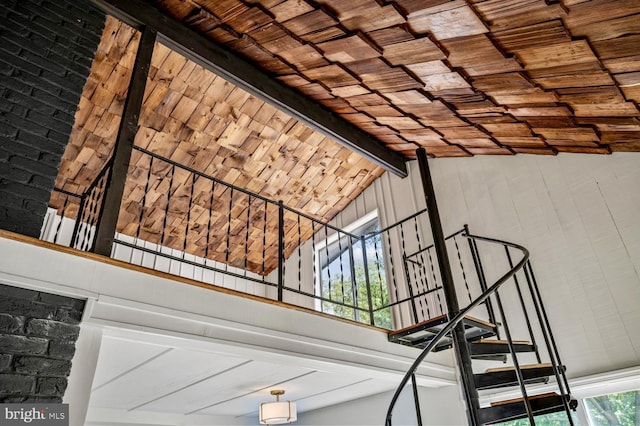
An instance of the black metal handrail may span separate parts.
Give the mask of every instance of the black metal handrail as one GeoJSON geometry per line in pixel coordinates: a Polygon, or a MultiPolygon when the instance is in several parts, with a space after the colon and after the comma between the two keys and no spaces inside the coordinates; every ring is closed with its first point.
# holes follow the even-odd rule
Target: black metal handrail
{"type": "MultiPolygon", "coordinates": [[[[524,247],[520,245],[496,239],[466,234],[467,238],[478,241],[482,241],[505,245],[520,250],[523,255],[522,259],[506,273],[500,277],[497,281],[479,296],[452,318],[434,337],[418,356],[403,377],[392,398],[387,413],[385,423],[388,426],[392,426],[392,418],[393,410],[401,393],[408,382],[412,378],[425,357],[433,350],[443,337],[449,333],[468,313],[486,300],[493,294],[506,282],[527,264],[529,257],[529,251],[524,247]]],[[[523,381],[520,375],[518,380],[522,385],[523,381]]]]}
{"type": "Polygon", "coordinates": [[[502,285],[524,267],[529,258],[529,251],[524,247],[520,245],[486,237],[475,236],[467,234],[467,238],[505,245],[512,247],[521,251],[523,255],[522,259],[510,270],[501,277],[489,288],[452,318],[442,330],[438,332],[426,347],[422,351],[405,374],[392,398],[387,412],[385,424],[391,426],[391,421],[393,410],[402,391],[426,356],[431,352],[443,337],[447,334],[472,310],[482,303],[498,290],[502,285]]]}
{"type": "MultiPolygon", "coordinates": [[[[393,396],[387,412],[385,424],[391,426],[393,410],[400,394],[410,379],[415,386],[415,373],[420,364],[429,353],[438,345],[439,341],[459,324],[469,312],[483,303],[490,307],[489,298],[495,295],[502,321],[502,325],[505,329],[506,339],[515,370],[517,383],[523,398],[526,414],[531,424],[535,424],[534,415],[525,386],[525,381],[516,354],[516,350],[509,329],[498,291],[509,279],[513,279],[522,308],[528,331],[533,342],[535,342],[529,315],[525,307],[523,295],[516,274],[523,270],[540,328],[560,394],[563,407],[568,417],[569,424],[573,425],[568,397],[571,393],[563,365],[551,330],[549,321],[531,265],[528,249],[520,245],[496,239],[474,235],[470,234],[465,224],[463,235],[468,239],[470,246],[476,248],[472,252],[481,283],[483,293],[452,317],[443,329],[437,333],[416,359],[401,381],[393,396]],[[490,287],[486,287],[483,268],[479,258],[476,245],[477,240],[500,245],[506,249],[509,271],[503,275],[490,287]],[[515,266],[508,248],[518,249],[523,256],[515,266]]],[[[540,355],[536,344],[534,344],[536,358],[540,364],[540,355]]],[[[473,406],[467,409],[474,410],[473,406]]]]}
{"type": "MultiPolygon", "coordinates": [[[[282,301],[286,292],[312,298],[331,311],[338,307],[359,322],[368,322],[376,326],[374,316],[391,317],[385,310],[398,309],[415,304],[416,299],[442,290],[437,283],[428,288],[414,290],[410,282],[403,282],[402,263],[393,260],[391,239],[395,231],[402,239],[402,255],[405,251],[404,230],[410,221],[417,222],[427,211],[423,209],[382,229],[358,235],[293,208],[179,163],[135,145],[133,151],[149,159],[137,181],[143,196],[138,213],[131,213],[129,224],[134,234],[116,234],[113,238],[114,247],[121,246],[132,253],[139,252],[141,263],[144,255],[159,256],[170,262],[180,262],[188,266],[245,280],[277,289],[277,300],[282,301]],[[300,229],[301,220],[310,230],[314,256],[326,255],[315,251],[318,238],[328,241],[330,236],[348,249],[340,259],[340,276],[328,276],[342,288],[342,294],[328,292],[324,294],[314,283],[313,290],[301,286],[302,278],[299,263],[297,284],[289,275],[285,283],[285,250],[287,258],[297,245],[298,257],[303,241],[300,229]],[[210,209],[204,254],[188,253],[201,258],[194,260],[186,257],[190,226],[191,210],[196,182],[201,186],[200,178],[207,182],[203,187],[210,188],[211,195],[200,206],[210,209]],[[169,237],[167,218],[176,189],[173,178],[178,173],[187,174],[185,195],[188,202],[183,240],[178,245],[164,242],[169,237]],[[160,216],[161,233],[156,234],[151,242],[147,240],[143,222],[147,208],[165,209],[160,216]],[[235,264],[229,255],[234,246],[228,242],[232,234],[231,220],[246,222],[243,253],[236,252],[235,264]],[[260,223],[250,225],[262,241],[261,255],[254,250],[253,269],[249,268],[249,243],[256,241],[255,235],[249,238],[249,220],[255,216],[264,216],[264,227],[260,230],[260,223]],[[216,203],[226,202],[214,213],[226,219],[218,234],[212,233],[212,241],[220,242],[217,255],[209,251],[209,230],[216,229],[211,220],[215,197],[216,203]],[[153,185],[163,181],[170,188],[162,194],[162,204],[147,205],[145,200],[153,185]],[[380,297],[371,298],[373,276],[377,287],[381,276],[384,289],[380,297]],[[247,205],[241,217],[232,216],[231,210],[238,202],[247,205]],[[270,219],[278,215],[277,228],[267,228],[267,208],[270,219]],[[265,268],[265,255],[275,260],[276,250],[278,263],[265,268]],[[364,264],[365,273],[356,277],[356,263],[360,267],[364,264]],[[369,257],[368,250],[374,246],[376,253],[374,261],[369,257]],[[180,255],[165,252],[170,248],[183,251],[180,255]],[[151,170],[165,170],[159,174],[151,170]],[[342,269],[342,261],[349,264],[342,269]]],[[[106,207],[103,202],[104,189],[110,175],[113,161],[109,160],[84,192],[78,195],[58,188],[53,189],[66,198],[60,216],[64,219],[69,197],[77,197],[78,211],[72,233],[71,246],[83,250],[92,251],[101,216],[106,207]]],[[[314,258],[314,282],[318,277],[314,258]]],[[[407,251],[415,251],[414,247],[406,246],[407,251]]],[[[416,235],[421,249],[420,235],[416,235]]],[[[53,240],[58,243],[58,232],[53,240]]],[[[135,263],[133,256],[128,260],[135,263]]]]}

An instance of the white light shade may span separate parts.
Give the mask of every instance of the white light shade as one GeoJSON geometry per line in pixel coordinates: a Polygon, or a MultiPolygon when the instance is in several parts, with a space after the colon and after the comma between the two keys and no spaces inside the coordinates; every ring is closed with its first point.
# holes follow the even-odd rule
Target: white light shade
{"type": "Polygon", "coordinates": [[[278,401],[280,402],[262,403],[260,406],[259,419],[261,424],[271,425],[289,423],[293,422],[297,420],[296,403],[287,401],[278,401]]]}

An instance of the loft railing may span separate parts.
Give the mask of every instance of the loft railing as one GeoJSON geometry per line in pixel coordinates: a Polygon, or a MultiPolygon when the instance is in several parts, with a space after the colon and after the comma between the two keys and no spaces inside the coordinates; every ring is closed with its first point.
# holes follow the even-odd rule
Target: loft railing
{"type": "MultiPolygon", "coordinates": [[[[134,157],[125,188],[126,203],[121,207],[118,231],[113,238],[112,258],[216,285],[229,287],[261,296],[321,311],[355,321],[392,329],[398,329],[447,313],[435,248],[424,236],[428,221],[425,209],[381,229],[367,229],[363,232],[349,232],[265,197],[180,164],[139,147],[134,147],[134,157]]],[[[83,194],[76,194],[60,189],[55,189],[58,209],[50,241],[92,252],[102,212],[109,207],[104,205],[104,192],[109,182],[112,164],[110,160],[83,194]]],[[[464,228],[445,238],[450,253],[455,253],[453,272],[459,279],[460,306],[486,289],[476,248],[472,242],[464,243],[464,228]]],[[[485,318],[493,323],[495,316],[488,301],[485,318]]]]}
{"type": "MultiPolygon", "coordinates": [[[[134,157],[125,188],[125,203],[120,210],[118,232],[114,235],[111,256],[120,260],[217,285],[221,285],[313,309],[359,322],[390,328],[401,328],[446,312],[434,249],[424,237],[427,221],[425,209],[382,229],[368,229],[361,233],[349,232],[278,202],[175,162],[139,147],[134,147],[134,157]]],[[[84,193],[76,194],[56,188],[54,197],[58,211],[50,241],[87,251],[93,250],[101,215],[109,206],[104,206],[104,192],[109,182],[112,164],[110,160],[84,193]]],[[[481,280],[471,272],[472,247],[459,244],[462,230],[448,236],[447,243],[458,258],[456,273],[463,277],[468,297],[481,292],[481,280]]]]}
{"type": "MultiPolygon", "coordinates": [[[[492,322],[501,326],[504,331],[509,350],[509,354],[515,370],[518,387],[523,399],[530,424],[535,425],[534,414],[528,396],[528,392],[520,365],[523,356],[533,356],[539,364],[544,361],[551,363],[555,380],[555,384],[561,396],[568,423],[573,424],[570,411],[570,390],[564,367],[553,335],[537,282],[533,273],[528,250],[520,245],[496,239],[472,235],[466,227],[459,235],[467,240],[473,251],[474,264],[481,282],[482,293],[467,304],[455,315],[451,317],[447,323],[422,350],[404,376],[391,399],[385,419],[385,425],[391,426],[395,406],[406,385],[411,381],[414,388],[414,398],[418,398],[415,388],[415,373],[428,354],[434,350],[446,335],[450,335],[453,329],[467,316],[472,313],[476,315],[478,309],[492,310],[493,305],[497,306],[497,311],[492,322]],[[487,279],[478,248],[478,242],[489,243],[495,249],[491,256],[497,257],[502,250],[507,271],[494,280],[487,279]],[[535,348],[532,354],[518,353],[515,348],[516,342],[513,337],[517,333],[528,333],[530,341],[535,348]],[[512,253],[516,249],[521,255],[520,259],[514,264],[512,253]],[[502,303],[503,298],[512,302],[510,307],[502,303]],[[515,330],[509,325],[521,324],[520,330],[515,330]],[[486,282],[493,282],[489,287],[486,282]],[[515,299],[517,306],[512,306],[515,299]]],[[[421,425],[419,406],[416,402],[416,414],[421,425]]],[[[471,374],[463,369],[460,374],[471,374]]]]}

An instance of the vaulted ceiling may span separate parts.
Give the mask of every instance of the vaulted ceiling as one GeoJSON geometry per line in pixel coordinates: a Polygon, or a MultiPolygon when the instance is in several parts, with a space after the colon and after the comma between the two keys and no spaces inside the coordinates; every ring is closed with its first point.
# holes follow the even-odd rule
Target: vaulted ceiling
{"type": "Polygon", "coordinates": [[[559,152],[605,153],[640,150],[640,114],[637,103],[640,98],[640,3],[635,0],[452,0],[350,0],[179,0],[152,0],[157,8],[212,40],[249,59],[270,76],[295,89],[384,142],[388,148],[412,158],[416,147],[423,145],[432,156],[467,156],[475,154],[555,154],[559,152]]]}
{"type": "MultiPolygon", "coordinates": [[[[479,154],[555,154],[563,152],[606,154],[616,151],[640,151],[640,3],[636,0],[564,0],[551,3],[543,0],[347,0],[130,0],[94,0],[98,3],[160,12],[167,23],[174,23],[255,66],[266,82],[274,81],[308,100],[336,119],[373,138],[383,153],[409,161],[421,146],[433,157],[469,156],[479,154]]],[[[156,43],[135,145],[205,174],[271,198],[323,220],[330,220],[384,171],[374,154],[364,156],[322,134],[164,45],[156,43]]],[[[80,194],[98,174],[112,153],[140,34],[117,20],[109,18],[78,109],[75,123],[55,186],[80,194]]],[[[172,173],[135,151],[117,230],[130,234],[142,230],[149,241],[158,240],[158,224],[170,224],[166,232],[181,241],[185,229],[200,231],[193,237],[200,241],[209,230],[203,214],[185,224],[188,207],[177,209],[156,205],[172,183],[172,173]],[[135,224],[143,205],[149,215],[142,226],[135,224]],[[177,216],[168,222],[161,213],[162,208],[177,216]]],[[[199,208],[209,209],[207,189],[183,176],[173,191],[199,208]]],[[[60,208],[65,200],[55,193],[50,205],[60,208]]],[[[313,233],[305,228],[303,240],[313,233]]]]}

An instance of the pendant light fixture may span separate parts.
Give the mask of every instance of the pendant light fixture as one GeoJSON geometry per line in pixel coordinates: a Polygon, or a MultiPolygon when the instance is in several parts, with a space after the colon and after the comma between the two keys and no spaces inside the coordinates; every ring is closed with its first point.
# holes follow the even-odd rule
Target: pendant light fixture
{"type": "Polygon", "coordinates": [[[284,394],[285,390],[271,390],[270,394],[276,396],[276,402],[262,403],[259,410],[259,420],[261,424],[272,425],[290,423],[297,421],[296,403],[288,401],[280,401],[280,396],[284,394]]]}

